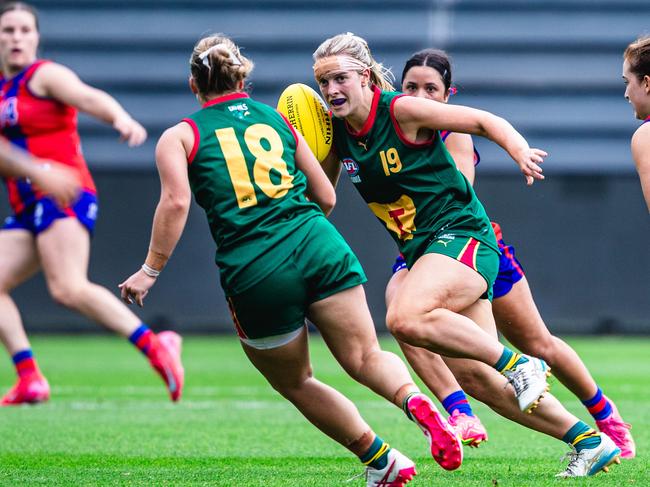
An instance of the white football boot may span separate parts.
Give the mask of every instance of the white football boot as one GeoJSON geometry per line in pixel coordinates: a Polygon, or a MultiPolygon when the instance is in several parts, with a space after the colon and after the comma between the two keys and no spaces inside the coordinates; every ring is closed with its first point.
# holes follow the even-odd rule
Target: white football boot
{"type": "Polygon", "coordinates": [[[401,453],[393,447],[388,453],[388,459],[386,467],[382,469],[378,469],[367,467],[365,472],[367,484],[367,487],[401,487],[405,485],[417,474],[414,462],[401,453]]]}
{"type": "Polygon", "coordinates": [[[514,388],[520,409],[527,413],[531,413],[538,405],[544,393],[549,390],[549,386],[547,382],[547,378],[550,374],[550,369],[543,360],[530,356],[524,355],[527,361],[519,364],[515,369],[503,371],[503,374],[514,388]]]}
{"type": "Polygon", "coordinates": [[[569,458],[569,463],[567,468],[555,476],[564,478],[571,477],[581,477],[594,475],[601,471],[608,472],[611,464],[620,464],[619,458],[621,451],[606,434],[600,432],[601,443],[594,448],[588,449],[584,449],[579,452],[572,446],[572,451],[567,453],[562,459],[569,458]]]}

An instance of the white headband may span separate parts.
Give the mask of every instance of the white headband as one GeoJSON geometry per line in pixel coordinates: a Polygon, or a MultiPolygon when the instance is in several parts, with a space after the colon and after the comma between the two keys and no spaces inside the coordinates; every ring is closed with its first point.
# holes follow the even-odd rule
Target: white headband
{"type": "Polygon", "coordinates": [[[212,46],[198,56],[201,61],[203,65],[210,69],[211,69],[211,65],[209,60],[209,56],[211,52],[218,48],[222,48],[224,50],[228,53],[229,59],[233,65],[241,65],[242,63],[228,47],[225,43],[220,43],[212,46]]]}

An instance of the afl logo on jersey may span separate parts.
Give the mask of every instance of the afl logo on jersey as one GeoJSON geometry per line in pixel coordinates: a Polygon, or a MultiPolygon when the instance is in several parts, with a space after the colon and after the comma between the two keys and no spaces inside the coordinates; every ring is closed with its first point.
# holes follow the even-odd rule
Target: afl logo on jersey
{"type": "Polygon", "coordinates": [[[360,169],[358,164],[354,160],[349,158],[342,159],[343,166],[350,177],[353,183],[358,183],[362,181],[358,174],[360,169]]]}
{"type": "Polygon", "coordinates": [[[18,121],[17,98],[15,97],[10,97],[0,103],[0,126],[4,127],[17,125],[18,121]]]}

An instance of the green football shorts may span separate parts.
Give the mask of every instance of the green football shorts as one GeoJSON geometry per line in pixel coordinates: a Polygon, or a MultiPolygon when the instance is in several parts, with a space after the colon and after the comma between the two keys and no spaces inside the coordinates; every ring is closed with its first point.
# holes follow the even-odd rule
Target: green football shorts
{"type": "Polygon", "coordinates": [[[435,253],[448,256],[468,266],[480,274],[485,280],[487,284],[487,290],[485,294],[481,296],[481,299],[488,299],[492,302],[493,292],[493,285],[498,273],[499,265],[499,253],[494,249],[474,238],[463,235],[459,235],[446,233],[435,238],[426,249],[424,253],[435,253]]]}
{"type": "Polygon", "coordinates": [[[286,259],[276,270],[256,284],[239,294],[227,296],[235,326],[240,337],[246,339],[265,338],[290,333],[304,325],[307,308],[311,304],[349,288],[364,283],[367,279],[359,261],[343,238],[330,222],[324,217],[319,216],[309,221],[312,226],[306,233],[304,239],[296,246],[286,249],[286,259]]]}

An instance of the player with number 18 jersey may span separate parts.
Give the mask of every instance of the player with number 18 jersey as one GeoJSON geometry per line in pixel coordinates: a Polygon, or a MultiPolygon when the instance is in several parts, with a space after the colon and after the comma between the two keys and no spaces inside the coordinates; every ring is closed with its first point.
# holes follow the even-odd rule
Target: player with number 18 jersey
{"type": "Polygon", "coordinates": [[[242,339],[253,339],[290,333],[304,325],[304,309],[297,309],[294,302],[305,292],[296,282],[305,282],[310,289],[304,297],[304,306],[347,288],[366,281],[365,275],[357,259],[337,231],[326,219],[320,208],[305,197],[307,181],[305,175],[296,168],[295,159],[297,140],[293,127],[274,109],[249,97],[246,93],[240,92],[218,97],[204,104],[202,109],[183,120],[193,128],[195,145],[188,158],[188,171],[190,186],[197,202],[205,210],[212,235],[217,245],[216,262],[220,270],[221,283],[231,306],[237,331],[242,339]],[[274,309],[291,310],[281,317],[276,314],[274,321],[279,324],[270,330],[267,316],[254,312],[262,301],[276,301],[274,309]],[[301,272],[295,281],[291,279],[298,268],[301,272]],[[284,282],[278,283],[278,275],[286,276],[284,282]],[[273,280],[273,285],[264,285],[269,279],[273,280]],[[283,306],[282,300],[293,301],[283,306]]]}

